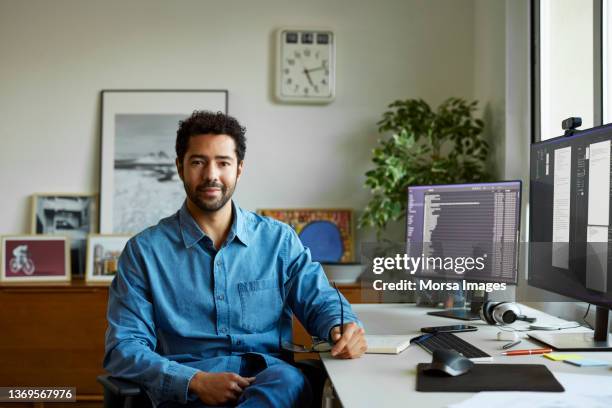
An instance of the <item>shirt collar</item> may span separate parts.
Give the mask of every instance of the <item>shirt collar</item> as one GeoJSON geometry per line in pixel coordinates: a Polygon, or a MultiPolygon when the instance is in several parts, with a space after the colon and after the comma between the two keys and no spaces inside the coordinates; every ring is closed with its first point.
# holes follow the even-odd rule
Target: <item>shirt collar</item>
{"type": "MultiPolygon", "coordinates": [[[[184,244],[186,248],[190,248],[196,244],[207,235],[202,230],[187,209],[186,199],[179,211],[179,224],[184,244]]],[[[236,205],[232,199],[232,225],[226,241],[230,242],[236,237],[243,245],[248,246],[248,237],[245,222],[245,216],[241,208],[236,205]]]]}
{"type": "Polygon", "coordinates": [[[247,223],[245,215],[242,209],[232,200],[232,206],[234,217],[232,228],[230,232],[230,237],[233,233],[233,237],[236,237],[243,245],[248,246],[249,242],[248,238],[248,234],[247,223]]]}

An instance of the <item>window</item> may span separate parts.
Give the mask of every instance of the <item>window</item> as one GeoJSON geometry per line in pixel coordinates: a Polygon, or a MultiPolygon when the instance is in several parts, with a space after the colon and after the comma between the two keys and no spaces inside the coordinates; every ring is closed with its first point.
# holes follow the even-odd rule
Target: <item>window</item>
{"type": "Polygon", "coordinates": [[[612,122],[612,0],[604,0],[602,10],[602,50],[603,72],[602,76],[603,84],[603,122],[608,123],[612,122]]]}
{"type": "MultiPolygon", "coordinates": [[[[582,117],[582,129],[595,126],[594,47],[594,2],[586,0],[540,0],[535,3],[534,18],[536,39],[539,44],[537,48],[535,75],[536,96],[535,129],[535,141],[548,139],[562,134],[561,121],[572,116],[582,117]]],[[[603,0],[611,4],[612,0],[603,0]]]]}

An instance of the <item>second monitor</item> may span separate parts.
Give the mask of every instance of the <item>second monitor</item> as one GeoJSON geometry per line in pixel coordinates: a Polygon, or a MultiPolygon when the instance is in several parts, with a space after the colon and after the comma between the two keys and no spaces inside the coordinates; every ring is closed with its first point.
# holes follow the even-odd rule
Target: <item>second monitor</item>
{"type": "MultiPolygon", "coordinates": [[[[406,237],[408,256],[426,259],[447,259],[486,258],[482,268],[445,268],[433,262],[418,270],[418,277],[428,279],[458,279],[474,282],[493,282],[516,284],[518,273],[518,251],[520,227],[521,181],[503,181],[488,183],[446,185],[414,186],[408,188],[407,222],[406,237]]],[[[476,311],[460,308],[431,313],[443,316],[467,320],[474,320],[479,318],[476,311]]]]}

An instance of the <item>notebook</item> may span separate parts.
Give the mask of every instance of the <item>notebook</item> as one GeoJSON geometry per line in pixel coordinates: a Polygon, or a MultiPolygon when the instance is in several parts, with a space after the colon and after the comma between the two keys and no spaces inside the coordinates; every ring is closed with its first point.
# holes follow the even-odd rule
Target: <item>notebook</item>
{"type": "Polygon", "coordinates": [[[366,339],[368,346],[366,353],[375,354],[398,354],[405,350],[410,344],[411,336],[401,335],[366,335],[366,339]]]}

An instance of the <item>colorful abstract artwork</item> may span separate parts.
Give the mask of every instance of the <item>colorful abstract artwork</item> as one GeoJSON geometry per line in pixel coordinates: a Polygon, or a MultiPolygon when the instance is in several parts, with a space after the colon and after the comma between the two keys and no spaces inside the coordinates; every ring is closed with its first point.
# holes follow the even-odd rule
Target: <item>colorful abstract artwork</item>
{"type": "Polygon", "coordinates": [[[296,231],[304,246],[310,249],[313,260],[320,262],[352,262],[354,258],[352,210],[348,209],[264,209],[257,211],[262,215],[267,216],[288,224],[296,231]]]}

